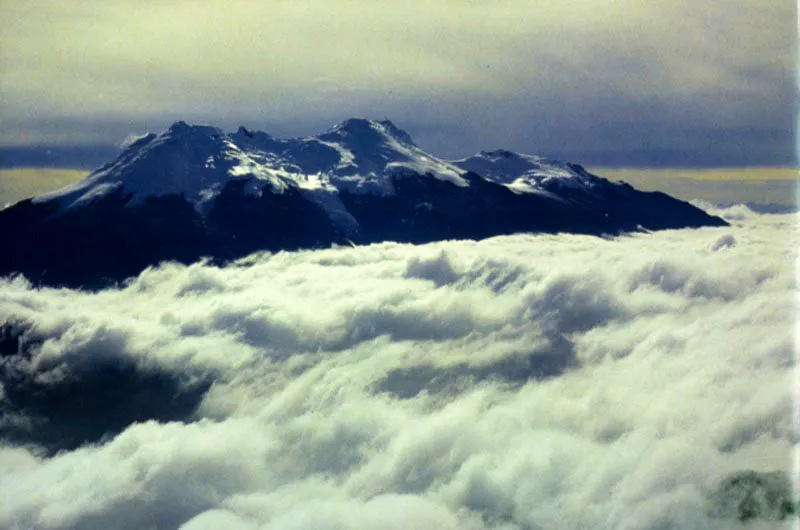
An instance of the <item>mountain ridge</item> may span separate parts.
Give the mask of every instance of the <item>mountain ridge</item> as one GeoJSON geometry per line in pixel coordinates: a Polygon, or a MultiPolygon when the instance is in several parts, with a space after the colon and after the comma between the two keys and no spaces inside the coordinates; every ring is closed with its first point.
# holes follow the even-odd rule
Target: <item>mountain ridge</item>
{"type": "Polygon", "coordinates": [[[315,136],[283,139],[241,127],[231,134],[209,125],[192,125],[179,120],[162,132],[132,139],[117,159],[100,167],[79,183],[16,204],[0,212],[0,242],[8,251],[0,259],[0,275],[18,272],[44,283],[91,286],[120,280],[162,260],[192,261],[205,256],[223,262],[260,250],[279,251],[350,242],[366,244],[388,240],[419,243],[448,239],[476,239],[521,232],[564,232],[611,235],[630,231],[720,225],[727,223],[691,205],[658,192],[642,192],[589,173],[580,165],[502,150],[484,151],[455,162],[441,159],[417,147],[410,135],[389,121],[350,118],[315,136]]]}

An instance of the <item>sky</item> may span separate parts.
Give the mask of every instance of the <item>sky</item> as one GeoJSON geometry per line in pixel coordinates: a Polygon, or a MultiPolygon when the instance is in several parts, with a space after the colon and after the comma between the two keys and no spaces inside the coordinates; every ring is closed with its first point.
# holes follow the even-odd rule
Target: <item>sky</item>
{"type": "Polygon", "coordinates": [[[743,489],[717,501],[721,482],[739,472],[782,473],[785,484],[799,443],[794,416],[796,257],[800,227],[794,215],[758,215],[739,205],[719,212],[732,226],[641,233],[610,239],[579,235],[520,235],[416,245],[389,243],[308,251],[255,254],[229,266],[163,263],[116,287],[98,291],[36,287],[22,278],[0,278],[0,348],[17,338],[17,353],[0,362],[0,435],[18,443],[0,446],[0,527],[91,530],[152,528],[276,530],[404,530],[408,529],[531,530],[590,528],[601,530],[729,529],[796,529],[797,518],[736,524],[737,506],[763,502],[743,489]]]}
{"type": "Polygon", "coordinates": [[[483,149],[504,148],[604,167],[695,168],[785,167],[794,164],[796,109],[796,6],[790,0],[655,0],[495,1],[490,3],[467,0],[385,2],[309,0],[290,2],[156,0],[60,1],[0,0],[0,167],[31,166],[89,169],[112,158],[127,134],[161,130],[175,120],[212,124],[231,130],[240,124],[285,138],[320,133],[348,116],[389,119],[410,133],[418,145],[442,157],[462,157],[483,149]]]}

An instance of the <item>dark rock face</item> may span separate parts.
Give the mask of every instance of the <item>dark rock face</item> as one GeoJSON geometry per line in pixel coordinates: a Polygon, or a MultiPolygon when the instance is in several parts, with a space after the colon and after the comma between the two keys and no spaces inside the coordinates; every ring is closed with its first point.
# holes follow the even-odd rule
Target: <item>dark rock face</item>
{"type": "Polygon", "coordinates": [[[274,251],[325,246],[339,239],[324,211],[292,189],[282,194],[264,193],[260,198],[243,193],[243,183],[232,181],[221,193],[207,217],[201,216],[188,201],[175,194],[149,198],[141,205],[126,207],[127,197],[120,192],[115,192],[83,208],[56,214],[55,205],[26,200],[0,212],[0,240],[6,250],[0,257],[0,274],[21,273],[35,283],[91,288],[99,288],[137,274],[148,266],[171,260],[190,263],[206,256],[221,261],[238,258],[258,250],[274,251]]]}
{"type": "Polygon", "coordinates": [[[418,243],[450,239],[479,239],[522,232],[573,233],[611,235],[644,229],[653,230],[690,227],[727,225],[723,220],[709,215],[691,205],[658,192],[648,193],[603,181],[590,193],[580,189],[559,190],[562,201],[536,194],[518,194],[501,185],[469,173],[464,176],[469,182],[469,187],[459,187],[435,179],[399,178],[394,179],[395,195],[378,197],[340,193],[341,199],[347,209],[358,219],[360,226],[358,237],[362,243],[389,240],[418,243]]]}
{"type": "Polygon", "coordinates": [[[434,179],[396,178],[393,182],[396,194],[379,197],[342,193],[340,197],[345,206],[359,222],[359,240],[365,242],[389,240],[405,242],[420,243],[451,239],[483,239],[489,237],[527,231],[552,232],[569,227],[589,229],[591,225],[583,215],[569,217],[569,209],[560,203],[544,200],[534,195],[519,195],[502,186],[468,174],[469,187],[460,187],[434,179]]]}
{"type": "Polygon", "coordinates": [[[280,194],[264,192],[259,196],[245,194],[245,181],[232,181],[221,191],[205,221],[210,234],[205,242],[207,255],[212,258],[225,260],[238,258],[258,250],[272,251],[327,247],[332,243],[342,241],[340,234],[325,212],[314,203],[304,198],[297,190],[290,188],[280,194]]]}

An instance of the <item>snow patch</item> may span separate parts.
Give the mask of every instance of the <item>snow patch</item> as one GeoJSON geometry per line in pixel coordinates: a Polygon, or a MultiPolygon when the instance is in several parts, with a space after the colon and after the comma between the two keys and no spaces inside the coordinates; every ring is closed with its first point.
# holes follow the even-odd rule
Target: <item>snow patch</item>
{"type": "Polygon", "coordinates": [[[66,210],[70,210],[87,206],[96,200],[109,194],[120,187],[122,183],[114,182],[109,183],[102,183],[91,188],[80,196],[67,206],[66,210]]]}
{"type": "Polygon", "coordinates": [[[522,154],[504,150],[495,151],[482,151],[474,156],[450,162],[455,166],[463,170],[470,171],[496,183],[502,184],[519,193],[535,193],[557,198],[555,194],[548,192],[548,188],[568,187],[575,189],[589,189],[600,178],[592,176],[584,171],[578,172],[572,164],[542,157],[522,154]]]}

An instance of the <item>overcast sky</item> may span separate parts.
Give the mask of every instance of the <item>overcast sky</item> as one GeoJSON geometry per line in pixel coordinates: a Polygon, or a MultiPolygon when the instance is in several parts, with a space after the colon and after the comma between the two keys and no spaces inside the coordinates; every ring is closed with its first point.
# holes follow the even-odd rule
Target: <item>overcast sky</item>
{"type": "Polygon", "coordinates": [[[232,129],[241,124],[285,137],[319,133],[345,117],[362,116],[391,120],[411,134],[420,146],[445,157],[458,157],[480,150],[500,147],[563,158],[588,165],[682,167],[767,166],[788,165],[794,162],[796,27],[796,6],[791,0],[588,0],[387,2],[314,0],[289,2],[112,0],[108,1],[0,0],[0,165],[34,165],[47,147],[51,165],[92,166],[131,133],[162,129],[178,118],[232,129]]]}

